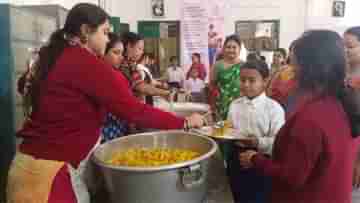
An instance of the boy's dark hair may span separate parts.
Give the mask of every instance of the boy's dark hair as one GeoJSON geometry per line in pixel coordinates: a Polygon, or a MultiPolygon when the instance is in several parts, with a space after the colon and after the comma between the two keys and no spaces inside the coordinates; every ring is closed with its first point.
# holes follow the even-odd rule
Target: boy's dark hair
{"type": "Polygon", "coordinates": [[[128,51],[127,49],[128,45],[134,46],[136,43],[142,40],[144,40],[143,36],[139,34],[132,32],[123,32],[120,37],[122,41],[124,48],[124,56],[126,57],[128,55],[128,51]]]}
{"type": "Polygon", "coordinates": [[[266,63],[260,60],[252,60],[242,65],[241,69],[252,69],[256,70],[260,73],[263,78],[263,79],[267,79],[269,77],[270,73],[268,66],[266,63]]]}

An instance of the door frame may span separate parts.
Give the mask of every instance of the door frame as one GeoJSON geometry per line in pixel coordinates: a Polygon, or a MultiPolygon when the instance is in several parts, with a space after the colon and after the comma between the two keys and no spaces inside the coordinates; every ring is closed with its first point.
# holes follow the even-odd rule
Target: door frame
{"type": "Polygon", "coordinates": [[[177,39],[177,44],[179,45],[177,49],[177,53],[179,53],[178,57],[177,55],[177,60],[180,65],[181,63],[181,57],[182,59],[181,54],[181,25],[180,20],[140,20],[137,22],[137,26],[139,26],[139,23],[175,23],[177,26],[179,30],[179,37],[177,39]]]}

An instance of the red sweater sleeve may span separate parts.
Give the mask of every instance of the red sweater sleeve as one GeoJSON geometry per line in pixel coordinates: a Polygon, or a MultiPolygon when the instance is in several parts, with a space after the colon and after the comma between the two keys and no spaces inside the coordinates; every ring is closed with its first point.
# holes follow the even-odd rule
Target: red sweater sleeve
{"type": "Polygon", "coordinates": [[[121,73],[114,71],[110,65],[99,59],[93,56],[85,50],[81,50],[80,58],[73,58],[70,64],[74,64],[74,60],[79,61],[76,67],[74,66],[70,76],[68,73],[67,82],[87,95],[92,98],[99,104],[106,107],[106,109],[113,113],[120,118],[144,128],[169,129],[181,129],[184,123],[184,119],[162,111],[142,103],[135,97],[133,95],[125,78],[121,73]]]}
{"type": "Polygon", "coordinates": [[[287,139],[285,140],[279,140],[279,145],[276,147],[278,151],[278,156],[271,160],[260,154],[256,155],[253,159],[256,168],[263,171],[263,173],[276,179],[293,188],[298,188],[304,185],[308,179],[319,159],[320,154],[322,150],[322,138],[323,134],[322,130],[311,121],[303,120],[295,121],[289,134],[284,134],[283,137],[278,137],[278,139],[287,139]]]}

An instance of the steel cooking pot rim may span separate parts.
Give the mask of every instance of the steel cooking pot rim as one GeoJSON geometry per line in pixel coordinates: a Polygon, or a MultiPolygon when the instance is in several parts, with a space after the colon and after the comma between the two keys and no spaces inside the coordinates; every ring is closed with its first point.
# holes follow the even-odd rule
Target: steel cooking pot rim
{"type": "MultiPolygon", "coordinates": [[[[182,168],[196,164],[211,157],[216,152],[218,147],[215,141],[212,139],[205,136],[194,133],[184,131],[180,130],[169,130],[165,131],[158,131],[165,133],[165,132],[170,133],[184,133],[188,134],[183,136],[197,136],[207,140],[211,143],[213,147],[206,153],[203,155],[197,158],[188,161],[175,164],[168,165],[156,167],[139,167],[119,166],[115,166],[107,164],[106,164],[101,160],[95,156],[95,153],[106,145],[117,141],[122,139],[126,139],[126,137],[124,137],[118,138],[109,142],[105,144],[103,144],[97,147],[92,154],[91,159],[98,165],[105,168],[124,171],[135,172],[152,172],[168,170],[182,168]]],[[[150,135],[154,133],[152,132],[148,133],[143,133],[131,135],[132,137],[139,136],[150,135]]]]}

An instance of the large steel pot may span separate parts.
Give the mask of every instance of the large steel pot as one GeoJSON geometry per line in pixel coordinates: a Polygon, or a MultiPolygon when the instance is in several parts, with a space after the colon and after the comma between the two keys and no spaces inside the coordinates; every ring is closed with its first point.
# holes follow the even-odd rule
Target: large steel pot
{"type": "Polygon", "coordinates": [[[212,139],[194,134],[178,130],[172,130],[170,131],[162,131],[132,135],[116,139],[108,143],[99,146],[95,151],[92,157],[95,164],[99,166],[101,172],[105,179],[105,183],[112,203],[200,203],[204,200],[207,191],[208,177],[208,166],[209,158],[217,151],[217,145],[212,139]],[[158,167],[150,167],[152,168],[140,167],[112,166],[104,163],[104,160],[108,160],[114,153],[132,148],[185,148],[199,152],[202,156],[186,162],[158,167]]]}
{"type": "Polygon", "coordinates": [[[181,116],[183,117],[191,115],[193,113],[200,113],[200,114],[208,112],[210,110],[210,106],[207,104],[202,103],[184,102],[171,102],[173,103],[168,102],[163,99],[159,98],[157,98],[156,100],[155,98],[154,106],[161,109],[165,111],[171,112],[179,116],[181,116]]]}

